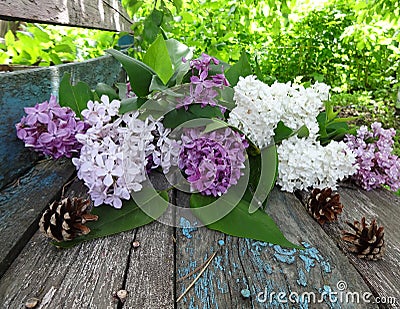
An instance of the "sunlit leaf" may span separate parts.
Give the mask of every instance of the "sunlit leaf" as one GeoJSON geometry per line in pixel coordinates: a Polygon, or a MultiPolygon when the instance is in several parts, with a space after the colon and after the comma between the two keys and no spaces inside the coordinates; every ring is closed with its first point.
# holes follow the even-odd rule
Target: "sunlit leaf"
{"type": "Polygon", "coordinates": [[[71,108],[75,112],[78,117],[82,117],[81,112],[86,108],[88,100],[93,100],[93,94],[90,88],[86,83],[79,81],[76,85],[72,85],[70,81],[71,77],[71,74],[65,73],[60,83],[59,92],[59,104],[62,106],[66,106],[71,108]]]}

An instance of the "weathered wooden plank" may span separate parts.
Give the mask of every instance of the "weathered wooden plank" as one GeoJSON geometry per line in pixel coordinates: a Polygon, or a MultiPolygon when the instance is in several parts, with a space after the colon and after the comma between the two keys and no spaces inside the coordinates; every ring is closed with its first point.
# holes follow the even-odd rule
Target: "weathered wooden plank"
{"type": "MultiPolygon", "coordinates": [[[[125,287],[129,294],[123,308],[174,308],[175,255],[174,228],[159,222],[154,222],[146,226],[139,228],[135,236],[135,240],[140,246],[133,249],[130,256],[129,268],[127,268],[125,287]]],[[[161,190],[170,186],[164,176],[158,173],[152,173],[150,178],[156,189],[161,190]]],[[[169,196],[171,202],[174,200],[174,195],[172,191],[169,196]]],[[[168,212],[164,215],[171,218],[172,213],[168,212]]]]}
{"type": "Polygon", "coordinates": [[[124,307],[129,308],[174,308],[174,281],[175,277],[174,264],[174,229],[159,222],[154,222],[138,229],[135,239],[141,246],[133,249],[130,258],[129,268],[127,270],[125,288],[129,294],[124,307]]]}
{"type": "Polygon", "coordinates": [[[92,87],[101,82],[112,84],[118,80],[121,69],[120,64],[110,56],[106,56],[80,63],[68,64],[51,67],[27,70],[0,74],[0,174],[0,189],[5,185],[23,173],[32,166],[37,157],[33,152],[25,148],[22,141],[19,140],[16,135],[15,124],[19,122],[24,113],[24,107],[31,106],[49,99],[51,94],[57,94],[60,81],[64,73],[71,73],[74,81],[80,80],[88,83],[92,87]]]}
{"type": "Polygon", "coordinates": [[[42,0],[37,0],[33,2],[29,0],[4,0],[0,2],[0,19],[47,23],[61,25],[74,26],[107,30],[114,31],[131,31],[130,27],[133,23],[118,0],[67,0],[48,1],[42,0]]]}
{"type": "MultiPolygon", "coordinates": [[[[70,249],[62,250],[56,248],[50,244],[48,239],[38,232],[33,237],[18,257],[0,280],[0,302],[6,308],[22,308],[27,300],[33,297],[39,299],[41,303],[41,308],[117,308],[118,302],[112,294],[122,288],[126,266],[129,260],[129,254],[135,231],[131,231],[81,244],[70,249]]],[[[86,196],[87,189],[77,180],[66,195],[71,196],[86,196]]]]}
{"type": "MultiPolygon", "coordinates": [[[[267,211],[275,220],[290,241],[297,243],[301,242],[305,246],[305,250],[291,250],[258,241],[227,236],[204,228],[193,228],[195,222],[187,222],[185,217],[181,219],[182,230],[177,232],[177,296],[181,295],[197,274],[191,275],[180,283],[179,280],[205,262],[208,257],[217,251],[215,258],[194,286],[178,304],[178,308],[370,308],[378,308],[373,304],[350,302],[346,303],[346,292],[370,293],[369,288],[355,269],[338,249],[335,243],[306,212],[300,202],[291,194],[283,193],[274,188],[271,194],[267,211]],[[346,282],[347,289],[341,294],[336,285],[346,282]],[[296,300],[296,294],[304,298],[290,304],[289,296],[296,300]],[[277,296],[282,291],[282,299],[289,303],[280,303],[277,296]],[[329,295],[338,297],[338,302],[329,301],[329,295]],[[249,293],[248,297],[243,297],[242,293],[249,293]],[[314,302],[312,294],[317,298],[314,302]],[[339,294],[328,294],[331,292],[339,294]]],[[[179,201],[185,204],[184,197],[180,196],[179,201]]]]}
{"type": "MultiPolygon", "coordinates": [[[[350,261],[363,277],[373,292],[385,302],[385,307],[389,307],[396,308],[400,307],[400,271],[399,267],[400,259],[400,230],[398,227],[400,220],[400,198],[389,191],[381,189],[368,192],[359,188],[350,188],[340,187],[338,191],[341,197],[341,201],[344,206],[342,214],[338,218],[338,223],[326,224],[322,227],[327,233],[347,255],[350,261]],[[347,244],[341,240],[341,230],[352,230],[346,223],[356,220],[360,221],[364,215],[369,223],[374,217],[380,226],[384,226],[385,230],[385,238],[386,252],[384,258],[380,261],[368,261],[358,258],[347,250],[347,244]]],[[[306,194],[303,191],[302,197],[305,201],[306,194]]]]}
{"type": "MultiPolygon", "coordinates": [[[[38,298],[46,304],[42,308],[116,308],[120,306],[112,294],[120,289],[125,289],[129,292],[124,308],[174,308],[174,256],[173,227],[166,226],[156,222],[135,230],[88,242],[67,250],[59,250],[50,245],[47,239],[37,232],[0,281],[0,303],[3,303],[5,308],[17,308],[22,307],[26,300],[32,297],[38,298]],[[139,248],[133,245],[134,240],[140,242],[139,248]]],[[[86,196],[86,190],[80,182],[75,182],[68,191],[67,196],[86,196]]],[[[158,188],[166,183],[159,175],[153,178],[158,188]]]]}
{"type": "Polygon", "coordinates": [[[67,160],[51,161],[47,160],[38,164],[26,175],[13,185],[0,192],[0,231],[1,235],[0,242],[0,277],[6,269],[22,249],[37,229],[37,225],[42,212],[47,205],[59,194],[64,183],[66,183],[75,171],[71,163],[67,160]]]}
{"type": "Polygon", "coordinates": [[[4,308],[23,308],[26,300],[33,297],[39,299],[43,304],[43,308],[96,308],[100,309],[107,308],[117,308],[117,301],[113,296],[114,292],[118,291],[123,285],[124,274],[134,233],[134,230],[83,244],[67,250],[60,250],[53,247],[44,236],[37,232],[0,281],[0,301],[4,308]]]}

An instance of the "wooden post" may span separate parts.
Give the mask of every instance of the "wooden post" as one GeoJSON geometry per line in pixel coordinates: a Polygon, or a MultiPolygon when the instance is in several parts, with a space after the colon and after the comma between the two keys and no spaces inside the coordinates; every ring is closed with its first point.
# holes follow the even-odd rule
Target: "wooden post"
{"type": "Polygon", "coordinates": [[[122,31],[131,32],[130,28],[132,22],[127,14],[118,0],[57,0],[53,1],[39,0],[32,1],[28,0],[4,0],[0,2],[0,19],[9,20],[17,20],[31,22],[39,22],[53,24],[73,26],[106,30],[121,32],[122,31]]]}

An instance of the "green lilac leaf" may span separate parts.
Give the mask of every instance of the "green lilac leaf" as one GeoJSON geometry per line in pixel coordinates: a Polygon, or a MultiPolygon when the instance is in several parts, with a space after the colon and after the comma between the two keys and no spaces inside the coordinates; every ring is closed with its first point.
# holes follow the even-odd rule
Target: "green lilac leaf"
{"type": "Polygon", "coordinates": [[[129,77],[130,83],[133,91],[137,96],[142,97],[146,97],[150,92],[149,88],[151,84],[153,76],[157,73],[151,68],[142,62],[134,58],[132,58],[119,51],[115,50],[106,50],[110,54],[120,62],[127,73],[129,77]]]}
{"type": "Polygon", "coordinates": [[[193,56],[193,54],[189,47],[182,43],[174,39],[167,39],[169,40],[165,40],[165,43],[173,66],[175,71],[181,66],[185,64],[182,60],[184,57],[186,60],[190,60],[193,56]]]}
{"type": "MultiPolygon", "coordinates": [[[[261,241],[268,242],[286,247],[302,249],[301,247],[288,241],[280,230],[270,216],[260,209],[251,214],[248,211],[250,205],[247,201],[242,199],[235,206],[231,212],[221,219],[213,223],[207,225],[208,228],[222,232],[229,235],[246,238],[249,238],[261,241]]],[[[206,196],[199,194],[192,194],[190,201],[190,206],[195,216],[201,221],[207,222],[209,219],[207,212],[200,212],[197,210],[215,201],[217,198],[206,196]]],[[[220,199],[224,199],[223,195],[220,199]]],[[[227,203],[231,203],[229,200],[227,203]]]]}
{"type": "Polygon", "coordinates": [[[225,72],[225,76],[231,85],[231,86],[235,86],[238,82],[240,76],[245,77],[249,75],[253,74],[253,72],[248,59],[247,52],[243,51],[240,57],[240,59],[225,72]]]}
{"type": "Polygon", "coordinates": [[[109,86],[108,84],[102,83],[98,83],[95,89],[96,94],[100,97],[103,95],[107,95],[108,96],[110,100],[119,99],[119,96],[113,87],[109,86]]]}
{"type": "Polygon", "coordinates": [[[275,143],[279,143],[288,138],[293,134],[293,130],[284,125],[285,124],[281,121],[279,121],[276,128],[274,130],[274,139],[275,143]]]}
{"type": "Polygon", "coordinates": [[[201,104],[194,104],[190,105],[187,111],[183,108],[173,110],[166,114],[164,117],[163,123],[165,128],[175,128],[186,122],[190,120],[201,118],[206,118],[210,119],[215,118],[222,118],[223,116],[221,111],[219,107],[215,106],[214,107],[210,106],[201,107],[201,104]]]}
{"type": "Polygon", "coordinates": [[[89,86],[85,83],[80,81],[74,86],[70,83],[71,75],[72,74],[66,73],[63,77],[60,83],[59,92],[59,102],[60,106],[64,106],[69,107],[75,112],[78,117],[82,118],[81,113],[86,107],[89,100],[93,100],[93,94],[89,86]]]}
{"type": "Polygon", "coordinates": [[[120,114],[122,115],[129,112],[138,110],[147,100],[147,99],[135,97],[131,98],[123,99],[120,106],[119,113],[120,114]]]}
{"type": "Polygon", "coordinates": [[[143,59],[143,62],[153,69],[164,84],[168,84],[167,83],[174,73],[173,65],[170,57],[168,52],[167,45],[161,34],[159,35],[149,48],[146,53],[143,59]]]}

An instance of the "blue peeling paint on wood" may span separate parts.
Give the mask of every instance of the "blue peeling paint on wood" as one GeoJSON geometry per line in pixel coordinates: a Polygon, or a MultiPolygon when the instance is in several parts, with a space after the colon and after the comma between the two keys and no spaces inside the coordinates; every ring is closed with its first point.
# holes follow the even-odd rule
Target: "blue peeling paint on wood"
{"type": "Polygon", "coordinates": [[[300,251],[299,257],[302,259],[305,265],[306,272],[310,272],[311,268],[315,266],[315,262],[319,262],[318,263],[322,268],[325,273],[330,273],[331,271],[331,267],[329,261],[324,258],[316,248],[305,242],[302,243],[305,248],[305,250],[300,251]]]}
{"type": "Polygon", "coordinates": [[[299,278],[297,279],[297,283],[302,286],[307,286],[307,279],[303,269],[301,268],[298,269],[298,274],[299,278]]]}
{"type": "Polygon", "coordinates": [[[197,222],[194,222],[193,225],[190,221],[183,217],[181,217],[180,220],[180,227],[182,228],[182,232],[185,237],[189,239],[193,237],[191,234],[191,232],[193,232],[197,230],[197,226],[196,228],[197,222]]]}
{"type": "MultiPolygon", "coordinates": [[[[260,303],[267,308],[291,308],[278,302],[277,295],[280,292],[290,293],[291,290],[297,291],[296,284],[300,287],[308,287],[309,273],[318,266],[317,272],[330,273],[331,269],[329,261],[314,247],[310,243],[303,242],[304,250],[288,249],[269,243],[245,239],[237,243],[239,256],[244,259],[250,258],[254,268],[250,278],[233,276],[240,267],[235,261],[230,262],[230,251],[236,243],[232,244],[232,240],[228,235],[223,242],[223,247],[221,247],[221,240],[217,240],[215,245],[211,246],[201,261],[197,261],[197,265],[204,263],[215,250],[220,250],[207,269],[199,279],[194,286],[195,295],[182,300],[190,307],[194,296],[195,304],[201,304],[199,308],[218,308],[217,300],[222,296],[215,297],[217,292],[219,296],[236,290],[239,296],[243,289],[247,289],[252,293],[249,297],[253,306],[259,307],[260,303]],[[285,265],[294,265],[295,272],[295,284],[291,286],[278,286],[270,276],[277,272],[284,277],[285,265]],[[229,288],[222,279],[228,276],[232,278],[229,282],[235,282],[235,289],[229,288]],[[264,290],[254,286],[252,282],[262,282],[264,290]],[[268,301],[264,302],[256,297],[261,293],[268,301]],[[282,267],[276,267],[275,263],[282,263],[282,267]],[[274,263],[267,258],[273,259],[274,263]],[[227,274],[223,273],[229,270],[227,274]]],[[[184,231],[182,232],[189,240],[193,237],[192,233],[196,230],[196,226],[182,217],[180,224],[184,231]]],[[[179,278],[196,268],[196,264],[191,260],[185,262],[178,271],[179,278]]],[[[308,298],[300,298],[297,303],[298,308],[309,308],[308,298]]],[[[197,273],[188,278],[188,283],[181,286],[182,293],[188,284],[197,277],[197,273]]],[[[314,287],[313,289],[318,295],[318,289],[314,287]]]]}

